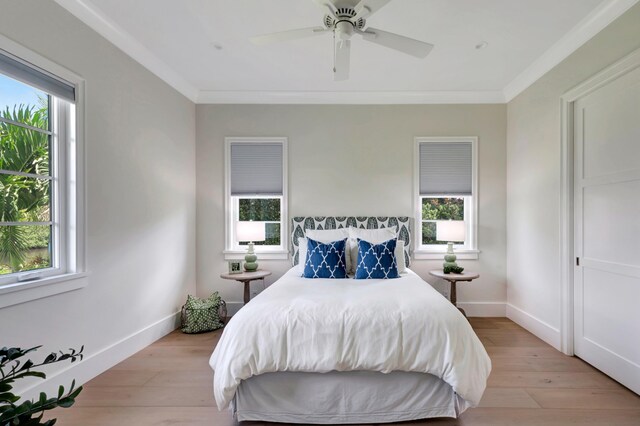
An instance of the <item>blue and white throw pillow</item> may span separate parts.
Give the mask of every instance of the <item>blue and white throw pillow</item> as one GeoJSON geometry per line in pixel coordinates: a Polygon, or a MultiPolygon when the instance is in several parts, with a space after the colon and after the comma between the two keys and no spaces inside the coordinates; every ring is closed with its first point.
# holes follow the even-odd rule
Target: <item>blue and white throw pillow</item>
{"type": "Polygon", "coordinates": [[[308,278],[325,278],[338,279],[347,277],[346,266],[346,239],[331,242],[324,244],[307,237],[307,254],[304,269],[303,277],[308,278]]]}
{"type": "Polygon", "coordinates": [[[398,278],[398,271],[395,250],[398,239],[392,239],[379,244],[373,244],[363,240],[357,239],[358,251],[355,279],[387,279],[398,278]]]}

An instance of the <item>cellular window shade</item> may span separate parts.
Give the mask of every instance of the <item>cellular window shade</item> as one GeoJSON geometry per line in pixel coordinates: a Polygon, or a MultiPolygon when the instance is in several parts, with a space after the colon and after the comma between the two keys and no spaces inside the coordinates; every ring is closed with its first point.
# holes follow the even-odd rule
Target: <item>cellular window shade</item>
{"type": "Polygon", "coordinates": [[[470,142],[429,142],[420,144],[419,154],[420,168],[419,182],[421,195],[455,195],[459,196],[472,195],[472,146],[470,142]]]}
{"type": "Polygon", "coordinates": [[[232,143],[230,159],[230,187],[232,196],[243,195],[283,195],[283,144],[255,143],[232,143]]]}
{"type": "Polygon", "coordinates": [[[39,68],[4,51],[0,50],[0,72],[8,76],[37,88],[49,94],[66,100],[71,102],[75,102],[75,85],[59,78],[39,68]]]}

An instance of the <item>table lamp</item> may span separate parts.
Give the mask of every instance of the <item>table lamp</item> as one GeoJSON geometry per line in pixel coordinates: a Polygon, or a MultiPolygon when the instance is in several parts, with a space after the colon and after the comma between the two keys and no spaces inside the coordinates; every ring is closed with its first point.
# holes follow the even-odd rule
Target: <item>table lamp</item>
{"type": "Polygon", "coordinates": [[[248,242],[248,248],[245,257],[244,269],[249,272],[256,271],[258,268],[257,257],[254,251],[254,242],[265,241],[265,222],[243,221],[236,222],[236,237],[238,242],[248,242]]]}
{"type": "Polygon", "coordinates": [[[464,242],[466,235],[466,227],[464,221],[458,221],[451,220],[447,221],[438,221],[436,227],[436,239],[439,241],[444,241],[448,242],[447,251],[444,257],[443,269],[445,273],[453,272],[458,274],[464,269],[459,267],[456,262],[456,255],[454,254],[453,247],[454,242],[464,242]]]}

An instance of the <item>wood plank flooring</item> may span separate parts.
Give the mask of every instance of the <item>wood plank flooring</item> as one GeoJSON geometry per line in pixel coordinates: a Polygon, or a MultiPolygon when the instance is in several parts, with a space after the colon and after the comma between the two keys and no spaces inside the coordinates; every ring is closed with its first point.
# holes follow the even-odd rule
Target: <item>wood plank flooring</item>
{"type": "MultiPolygon", "coordinates": [[[[403,423],[402,425],[526,426],[541,425],[559,426],[572,425],[640,425],[640,397],[577,358],[565,356],[506,318],[470,318],[471,323],[490,355],[494,366],[480,407],[466,411],[459,419],[436,419],[403,423]]],[[[181,425],[229,426],[235,424],[228,411],[220,412],[215,408],[212,392],[212,373],[208,365],[208,359],[220,336],[220,331],[198,335],[185,335],[176,331],[143,350],[87,383],[75,406],[69,409],[56,409],[48,418],[57,417],[60,426],[181,425]]],[[[259,426],[258,422],[246,422],[241,426],[259,426]]]]}

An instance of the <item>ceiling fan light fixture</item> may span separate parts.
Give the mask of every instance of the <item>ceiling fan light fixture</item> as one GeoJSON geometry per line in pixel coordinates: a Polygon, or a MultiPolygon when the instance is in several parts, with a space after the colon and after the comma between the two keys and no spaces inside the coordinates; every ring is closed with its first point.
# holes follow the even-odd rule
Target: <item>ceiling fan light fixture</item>
{"type": "Polygon", "coordinates": [[[338,22],[335,26],[335,32],[338,39],[343,40],[349,40],[352,36],[354,32],[354,25],[349,21],[344,20],[338,22]]]}

